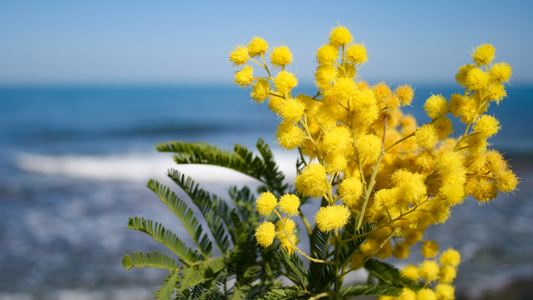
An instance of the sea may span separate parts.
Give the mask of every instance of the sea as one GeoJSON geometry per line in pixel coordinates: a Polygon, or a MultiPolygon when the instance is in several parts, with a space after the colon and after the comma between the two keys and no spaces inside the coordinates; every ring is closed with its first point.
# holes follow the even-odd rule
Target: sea
{"type": "MultiPolygon", "coordinates": [[[[153,299],[153,294],[162,283],[168,271],[153,269],[123,269],[121,261],[126,253],[157,251],[170,254],[165,248],[145,234],[127,229],[128,218],[138,216],[157,221],[186,239],[186,233],[179,221],[146,186],[149,179],[156,179],[169,186],[187,201],[186,196],[164,175],[169,168],[175,168],[190,176],[205,189],[220,196],[226,196],[230,185],[258,187],[254,179],[230,170],[206,166],[176,166],[170,153],[158,153],[153,145],[168,141],[204,141],[231,151],[235,142],[252,149],[260,137],[270,144],[280,168],[286,173],[288,182],[294,180],[296,155],[275,145],[275,131],[280,120],[263,105],[253,102],[246,90],[233,86],[86,86],[82,87],[0,87],[0,300],[67,299],[153,299]]],[[[436,240],[443,250],[452,247],[462,253],[462,261],[455,284],[459,295],[465,299],[481,299],[491,293],[504,290],[517,282],[533,282],[533,84],[508,86],[508,97],[499,104],[490,106],[488,113],[497,117],[503,129],[490,140],[492,147],[504,153],[521,181],[517,192],[499,195],[496,200],[481,206],[473,199],[467,199],[463,205],[457,206],[445,224],[430,227],[423,238],[436,240]]],[[[429,121],[422,108],[425,100],[432,94],[441,94],[446,97],[461,91],[461,87],[435,84],[416,85],[415,102],[402,110],[414,115],[420,123],[429,121]]],[[[398,266],[421,261],[419,247],[414,247],[409,261],[391,260],[398,266]]],[[[298,92],[314,95],[317,90],[311,85],[298,87],[298,92]]],[[[366,274],[359,272],[350,277],[354,282],[365,279],[366,274]]],[[[313,215],[313,206],[305,210],[313,215]]]]}

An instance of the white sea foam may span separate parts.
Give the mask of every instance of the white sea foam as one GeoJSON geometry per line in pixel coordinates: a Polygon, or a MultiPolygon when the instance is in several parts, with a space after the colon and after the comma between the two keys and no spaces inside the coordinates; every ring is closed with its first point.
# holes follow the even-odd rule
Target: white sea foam
{"type": "MultiPolygon", "coordinates": [[[[48,175],[57,175],[75,178],[103,181],[124,181],[145,182],[151,178],[161,179],[166,177],[166,171],[172,167],[203,184],[227,184],[231,183],[248,184],[255,182],[255,179],[230,169],[203,165],[176,165],[169,155],[159,154],[139,154],[99,156],[87,155],[71,155],[57,156],[22,153],[16,156],[17,166],[25,171],[48,175]]],[[[295,167],[296,155],[280,151],[274,154],[281,170],[286,174],[286,180],[290,182],[296,176],[295,167]]]]}

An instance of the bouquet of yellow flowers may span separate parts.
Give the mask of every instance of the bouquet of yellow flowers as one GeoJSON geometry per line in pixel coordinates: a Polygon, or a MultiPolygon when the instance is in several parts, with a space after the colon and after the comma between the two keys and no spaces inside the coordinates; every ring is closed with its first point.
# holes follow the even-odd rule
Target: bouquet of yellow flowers
{"type": "MultiPolygon", "coordinates": [[[[188,219],[182,202],[165,187],[153,182],[148,184],[162,200],[176,210],[178,215],[199,247],[196,251],[180,244],[180,251],[175,251],[184,267],[169,267],[172,272],[163,288],[172,291],[177,287],[179,299],[200,295],[210,298],[319,299],[348,299],[361,295],[379,295],[383,298],[401,296],[405,299],[455,299],[453,283],[460,260],[460,253],[450,248],[439,255],[439,246],[436,241],[423,239],[427,226],[446,222],[452,208],[471,196],[482,204],[495,199],[499,192],[509,193],[516,189],[518,179],[499,152],[488,148],[488,139],[500,130],[499,120],[486,113],[492,101],[498,103],[506,96],[505,84],[510,80],[512,69],[507,63],[493,63],[496,49],[487,43],[472,52],[473,64],[462,65],[454,78],[465,91],[447,98],[434,94],[426,100],[424,108],[431,121],[419,127],[413,116],[404,114],[399,107],[411,105],[415,91],[409,84],[392,88],[384,82],[371,85],[357,76],[357,70],[368,61],[366,46],[354,42],[350,31],[341,25],[331,31],[328,42],[317,50],[315,80],[318,91],[314,96],[292,93],[299,80],[287,69],[294,58],[286,45],[269,49],[266,40],[255,36],[246,46],[237,46],[229,55],[234,66],[243,66],[235,74],[234,82],[242,87],[251,87],[251,97],[260,104],[268,100],[268,107],[282,119],[276,133],[277,143],[286,150],[298,150],[297,174],[293,186],[286,184],[273,159],[272,154],[261,139],[258,143],[259,157],[237,144],[233,153],[206,144],[173,142],[157,145],[158,150],[176,152],[175,161],[179,163],[200,163],[228,167],[256,178],[263,183],[256,198],[250,190],[233,190],[233,204],[228,204],[198,188],[177,171],[169,171],[169,176],[188,193],[204,215],[222,255],[221,261],[214,266],[200,229],[191,225],[192,210],[188,219]],[[401,271],[382,261],[391,256],[406,260],[412,246],[422,243],[422,254],[426,259],[417,266],[408,265],[401,271]],[[345,275],[361,268],[367,269],[369,277],[366,285],[343,286],[345,275]],[[320,198],[320,207],[312,220],[299,209],[313,198],[320,198]],[[457,138],[449,137],[454,131],[450,114],[466,125],[464,133],[457,138]],[[301,230],[310,242],[308,254],[299,248],[301,230]],[[295,286],[282,287],[279,280],[282,275],[289,278],[295,286]],[[257,65],[264,74],[256,77],[252,65],[257,65]],[[294,218],[300,218],[304,228],[299,229],[294,218]],[[228,289],[227,283],[231,278],[237,281],[228,289]],[[310,261],[306,269],[301,256],[310,261]],[[200,278],[191,281],[190,276],[200,278]]],[[[130,220],[130,228],[146,232],[158,239],[154,229],[138,218],[130,220]]],[[[140,253],[136,260],[126,256],[123,263],[127,269],[150,261],[140,253]]]]}

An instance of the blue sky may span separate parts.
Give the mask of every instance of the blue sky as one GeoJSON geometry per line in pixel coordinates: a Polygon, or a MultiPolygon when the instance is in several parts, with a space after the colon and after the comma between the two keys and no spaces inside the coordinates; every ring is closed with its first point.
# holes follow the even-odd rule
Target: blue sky
{"type": "Polygon", "coordinates": [[[225,84],[231,82],[234,70],[228,59],[228,53],[234,45],[247,43],[253,36],[264,37],[271,46],[285,44],[292,50],[295,62],[290,68],[303,83],[312,83],[315,50],[327,40],[329,31],[339,23],[351,29],[356,42],[364,42],[370,54],[369,61],[358,73],[370,82],[385,80],[391,84],[436,82],[453,84],[455,71],[459,66],[470,62],[472,47],[489,42],[497,48],[496,61],[505,61],[513,66],[515,84],[533,82],[533,1],[377,1],[289,1],[105,1],[11,1],[1,0],[0,5],[0,86],[36,85],[161,84],[225,84]]]}

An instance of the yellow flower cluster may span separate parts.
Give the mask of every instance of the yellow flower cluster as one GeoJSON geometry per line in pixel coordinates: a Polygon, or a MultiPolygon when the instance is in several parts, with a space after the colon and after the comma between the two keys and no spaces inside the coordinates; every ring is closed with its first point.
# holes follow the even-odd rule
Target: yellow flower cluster
{"type": "MultiPolygon", "coordinates": [[[[450,100],[441,95],[431,95],[423,107],[432,121],[419,127],[413,117],[402,112],[400,107],[411,105],[415,90],[407,84],[392,89],[385,81],[372,85],[357,76],[357,69],[369,59],[364,44],[354,43],[350,30],[340,25],[331,31],[328,42],[317,50],[315,80],[318,91],[315,96],[291,94],[299,80],[286,68],[292,61],[292,54],[287,46],[276,47],[269,50],[266,41],[256,37],[246,46],[238,46],[230,54],[230,60],[237,66],[243,66],[235,75],[235,83],[242,87],[252,86],[251,97],[260,103],[268,99],[268,107],[282,119],[276,133],[277,143],[288,150],[298,149],[305,165],[295,180],[295,187],[301,196],[322,197],[322,205],[315,217],[316,226],[322,231],[334,231],[339,243],[347,242],[338,239],[338,234],[352,217],[358,229],[367,222],[377,224],[352,259],[352,269],[360,268],[365,261],[373,257],[384,259],[391,255],[403,259],[407,258],[411,247],[421,240],[423,255],[427,258],[436,257],[439,247],[434,241],[422,241],[422,236],[428,226],[444,222],[449,216],[451,207],[462,203],[466,197],[471,196],[482,203],[495,199],[499,192],[509,193],[516,189],[518,179],[499,152],[489,149],[487,140],[500,130],[499,120],[486,113],[492,101],[498,103],[506,96],[505,86],[512,74],[512,68],[507,63],[493,63],[496,49],[488,44],[479,46],[472,54],[473,63],[459,67],[455,77],[458,84],[464,88],[464,93],[451,95],[450,100]],[[459,118],[466,126],[465,132],[456,139],[448,137],[454,132],[449,114],[459,118]],[[264,77],[254,77],[250,63],[255,63],[266,72],[264,77]],[[267,64],[266,55],[270,55],[271,69],[267,64]]],[[[294,226],[287,228],[291,216],[298,215],[299,199],[295,194],[282,196],[278,205],[274,196],[262,194],[257,201],[257,209],[264,216],[276,211],[281,223],[276,232],[284,248],[300,252],[292,238],[294,226]]],[[[440,283],[435,290],[425,289],[419,292],[418,299],[432,299],[428,294],[437,293],[441,299],[448,299],[454,288],[448,285],[455,276],[455,269],[458,259],[449,250],[442,255],[440,268],[434,261],[426,261],[420,267],[420,277],[431,282],[439,276],[440,283]]],[[[269,246],[274,238],[273,225],[260,225],[255,235],[262,246],[269,246]]],[[[303,223],[312,231],[306,218],[303,223]]]]}
{"type": "Polygon", "coordinates": [[[279,238],[281,247],[285,249],[290,253],[293,253],[297,248],[296,223],[288,216],[294,216],[299,214],[300,200],[298,196],[290,194],[283,195],[278,202],[276,196],[270,192],[264,192],[256,199],[256,208],[259,214],[269,217],[273,212],[278,216],[279,220],[276,227],[271,221],[266,221],[259,226],[256,230],[255,235],[257,241],[262,247],[267,247],[273,244],[275,237],[279,238]],[[286,213],[286,217],[282,217],[280,213],[286,213]]]}
{"type": "Polygon", "coordinates": [[[460,263],[460,253],[451,248],[442,253],[438,262],[434,260],[426,260],[418,266],[410,265],[405,266],[402,270],[402,275],[412,280],[417,282],[422,279],[425,283],[424,288],[416,292],[408,288],[404,288],[400,297],[388,297],[382,296],[378,298],[381,300],[396,300],[400,299],[405,300],[438,300],[451,300],[455,299],[455,289],[452,283],[456,276],[457,268],[460,263]]]}

